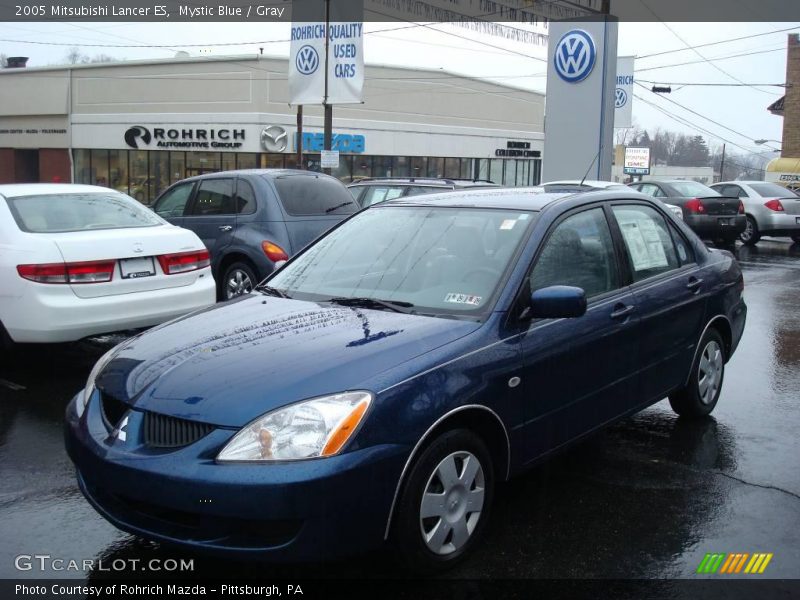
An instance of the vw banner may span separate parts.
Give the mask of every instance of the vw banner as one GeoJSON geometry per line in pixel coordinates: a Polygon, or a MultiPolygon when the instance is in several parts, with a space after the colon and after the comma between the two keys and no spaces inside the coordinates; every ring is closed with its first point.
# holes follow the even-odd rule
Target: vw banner
{"type": "MultiPolygon", "coordinates": [[[[325,103],[326,33],[329,37],[327,62],[328,80],[327,104],[361,103],[363,99],[364,65],[363,52],[363,23],[359,21],[332,21],[326,26],[324,22],[292,22],[289,64],[289,103],[295,105],[325,103]]],[[[330,9],[333,17],[338,16],[334,8],[338,3],[330,3],[330,9]]]]}
{"type": "Polygon", "coordinates": [[[617,60],[617,67],[616,84],[614,88],[614,103],[615,109],[614,128],[632,128],[632,108],[634,76],[634,57],[630,56],[628,57],[619,57],[617,60]]]}

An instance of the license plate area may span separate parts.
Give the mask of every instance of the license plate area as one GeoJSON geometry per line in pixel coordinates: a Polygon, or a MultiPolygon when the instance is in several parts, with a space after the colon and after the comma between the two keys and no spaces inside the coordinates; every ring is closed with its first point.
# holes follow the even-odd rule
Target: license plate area
{"type": "Polygon", "coordinates": [[[145,277],[154,276],[155,274],[154,262],[152,257],[138,257],[136,258],[120,259],[119,262],[121,275],[122,279],[133,279],[145,277]]]}
{"type": "Polygon", "coordinates": [[[718,218],[718,224],[721,226],[732,226],[734,223],[734,219],[732,218],[718,218]]]}

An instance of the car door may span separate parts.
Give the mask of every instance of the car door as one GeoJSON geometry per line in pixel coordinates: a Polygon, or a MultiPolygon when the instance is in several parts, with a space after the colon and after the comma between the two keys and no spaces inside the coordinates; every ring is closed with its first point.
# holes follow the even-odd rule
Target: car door
{"type": "Polygon", "coordinates": [[[225,248],[231,243],[236,223],[236,209],[234,195],[234,188],[235,180],[231,177],[214,177],[200,180],[194,198],[187,211],[184,219],[183,226],[192,230],[198,235],[209,250],[213,259],[222,255],[225,248]]]}
{"type": "Polygon", "coordinates": [[[153,206],[154,212],[172,224],[178,226],[183,226],[185,210],[190,201],[196,182],[190,181],[175,184],[164,192],[155,202],[153,206]]]}
{"type": "Polygon", "coordinates": [[[682,384],[689,371],[698,334],[701,329],[709,285],[696,261],[693,248],[683,234],[655,207],[646,203],[627,202],[612,204],[613,225],[623,242],[624,253],[631,279],[631,287],[641,324],[640,352],[642,391],[641,402],[645,403],[662,397],[682,384]]]}
{"type": "MultiPolygon", "coordinates": [[[[601,205],[565,215],[551,227],[530,269],[526,285],[532,290],[555,285],[580,286],[586,293],[589,308],[584,316],[572,319],[538,319],[527,325],[521,339],[522,378],[525,397],[527,459],[531,460],[626,412],[638,396],[638,314],[635,297],[624,283],[617,249],[609,226],[605,209],[601,205]]],[[[523,290],[523,298],[530,292],[523,290]]]]}

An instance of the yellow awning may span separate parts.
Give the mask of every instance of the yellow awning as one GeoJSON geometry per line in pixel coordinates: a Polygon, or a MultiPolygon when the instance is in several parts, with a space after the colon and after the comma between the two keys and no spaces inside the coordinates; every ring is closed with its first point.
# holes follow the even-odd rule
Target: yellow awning
{"type": "Polygon", "coordinates": [[[800,158],[794,158],[783,157],[777,158],[769,162],[766,168],[766,172],[772,172],[791,173],[800,174],[800,158]]]}

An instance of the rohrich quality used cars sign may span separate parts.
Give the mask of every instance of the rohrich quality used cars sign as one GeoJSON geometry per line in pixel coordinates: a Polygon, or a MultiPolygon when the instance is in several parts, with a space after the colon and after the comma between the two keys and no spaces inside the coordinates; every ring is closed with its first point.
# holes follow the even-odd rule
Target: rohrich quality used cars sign
{"type": "Polygon", "coordinates": [[[309,104],[336,104],[359,103],[363,102],[364,61],[363,56],[363,22],[330,22],[327,28],[329,40],[327,47],[328,82],[327,99],[325,92],[326,23],[315,23],[293,23],[291,31],[291,41],[289,67],[289,82],[290,104],[296,105],[309,104]]]}

